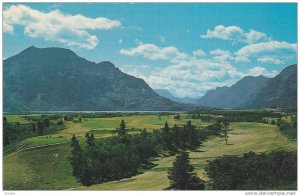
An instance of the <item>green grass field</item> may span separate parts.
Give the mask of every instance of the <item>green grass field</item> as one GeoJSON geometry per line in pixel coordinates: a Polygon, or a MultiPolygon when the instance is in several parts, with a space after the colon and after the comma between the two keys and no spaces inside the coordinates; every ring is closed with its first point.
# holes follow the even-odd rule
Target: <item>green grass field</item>
{"type": "Polygon", "coordinates": [[[48,190],[65,189],[76,186],[80,186],[72,175],[71,165],[70,164],[68,158],[70,154],[70,148],[69,144],[60,144],[62,145],[53,146],[45,148],[41,148],[23,151],[12,156],[5,156],[3,160],[4,162],[4,190],[48,190]]]}
{"type": "MultiPolygon", "coordinates": [[[[5,154],[4,159],[4,189],[18,190],[22,189],[31,190],[83,189],[96,190],[160,190],[165,188],[169,185],[169,181],[167,177],[167,170],[171,166],[174,156],[157,158],[155,162],[158,165],[151,169],[147,170],[142,174],[126,179],[118,181],[114,181],[88,187],[84,187],[76,181],[72,173],[71,165],[68,159],[70,152],[70,143],[63,144],[27,150],[11,154],[5,154]]],[[[261,152],[266,152],[277,149],[296,150],[296,141],[289,140],[280,132],[276,126],[267,124],[240,122],[238,123],[231,123],[230,127],[234,130],[229,133],[228,145],[226,145],[222,138],[215,137],[207,140],[198,151],[190,152],[191,163],[195,166],[198,176],[205,180],[204,167],[208,161],[224,154],[230,154],[241,155],[246,152],[250,151],[261,152]]],[[[88,119],[80,123],[65,122],[65,129],[50,136],[42,136],[29,138],[18,144],[23,148],[51,144],[60,142],[65,140],[69,142],[73,134],[76,134],[81,143],[84,143],[84,136],[86,132],[92,131],[96,138],[110,137],[112,131],[118,127],[121,120],[124,119],[128,128],[147,128],[149,132],[153,129],[162,128],[166,120],[170,125],[186,123],[187,119],[178,120],[174,120],[172,116],[141,115],[124,117],[88,119]],[[58,138],[60,136],[65,138],[58,138]]],[[[209,125],[199,120],[192,120],[192,124],[199,126],[204,126],[209,125]]]]}
{"type": "Polygon", "coordinates": [[[24,123],[28,123],[29,121],[28,120],[23,117],[25,116],[19,115],[6,115],[6,118],[8,122],[15,122],[24,123]]]}
{"type": "MultiPolygon", "coordinates": [[[[142,115],[140,116],[116,117],[112,118],[94,118],[92,119],[88,118],[84,120],[83,121],[82,126],[86,128],[93,129],[104,129],[115,130],[119,125],[121,120],[124,120],[128,128],[137,128],[141,129],[145,128],[150,130],[163,128],[164,125],[166,120],[171,127],[175,124],[181,125],[186,123],[189,120],[191,120],[193,125],[200,126],[204,126],[209,124],[205,123],[198,119],[187,119],[183,118],[179,120],[175,120],[173,115],[160,115],[162,116],[154,115],[142,115]]],[[[186,117],[183,114],[182,117],[186,117]]]]}

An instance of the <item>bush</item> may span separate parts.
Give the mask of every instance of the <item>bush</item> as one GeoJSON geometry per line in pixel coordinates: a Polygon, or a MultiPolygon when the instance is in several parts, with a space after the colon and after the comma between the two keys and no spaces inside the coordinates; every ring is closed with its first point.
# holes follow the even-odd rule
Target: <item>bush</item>
{"type": "Polygon", "coordinates": [[[275,188],[283,187],[282,184],[292,184],[297,181],[297,152],[274,151],[269,154],[257,154],[253,152],[246,153],[243,157],[233,156],[223,156],[209,162],[205,170],[211,181],[214,189],[220,190],[224,190],[259,189],[267,189],[267,187],[271,187],[275,188]]]}

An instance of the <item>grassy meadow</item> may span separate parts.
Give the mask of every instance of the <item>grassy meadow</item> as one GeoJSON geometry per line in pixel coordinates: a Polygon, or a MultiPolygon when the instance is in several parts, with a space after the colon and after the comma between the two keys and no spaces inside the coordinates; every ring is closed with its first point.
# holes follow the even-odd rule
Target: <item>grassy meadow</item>
{"type": "MultiPolygon", "coordinates": [[[[175,156],[163,157],[158,157],[152,162],[157,165],[150,169],[146,169],[141,174],[128,178],[116,181],[112,181],[87,187],[77,182],[72,174],[72,170],[69,158],[71,149],[70,144],[71,137],[75,134],[81,143],[85,143],[84,137],[87,132],[93,132],[96,139],[100,139],[111,137],[114,131],[119,125],[121,120],[124,120],[128,129],[130,134],[140,133],[140,130],[145,128],[149,131],[163,128],[165,122],[168,121],[169,126],[178,125],[182,125],[189,120],[191,120],[192,124],[200,128],[212,124],[198,119],[187,119],[188,115],[182,114],[180,120],[175,120],[173,115],[158,115],[151,114],[147,115],[140,115],[104,118],[82,118],[80,122],[75,122],[69,121],[65,122],[65,129],[56,133],[28,138],[3,148],[12,148],[5,155],[3,159],[4,167],[4,190],[62,190],[60,189],[85,190],[161,190],[169,186],[169,181],[167,177],[167,171],[171,166],[175,156]],[[14,144],[14,148],[10,147],[14,144]]],[[[204,168],[208,161],[223,155],[241,155],[250,151],[259,152],[269,152],[273,150],[282,150],[293,151],[297,150],[297,141],[288,139],[287,136],[282,134],[276,125],[266,124],[255,122],[231,122],[230,127],[228,145],[226,145],[224,139],[216,136],[210,138],[203,142],[199,149],[190,152],[190,160],[196,171],[198,176],[202,179],[207,180],[207,176],[205,175],[204,168]]],[[[8,121],[21,122],[27,121],[23,117],[16,115],[7,115],[8,121]]]]}

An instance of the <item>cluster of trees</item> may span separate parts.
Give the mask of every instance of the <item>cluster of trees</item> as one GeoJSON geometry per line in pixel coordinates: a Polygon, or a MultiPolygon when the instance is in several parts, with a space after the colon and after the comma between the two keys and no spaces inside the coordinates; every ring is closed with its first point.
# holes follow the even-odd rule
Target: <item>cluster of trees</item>
{"type": "Polygon", "coordinates": [[[189,115],[189,118],[194,119],[200,119],[204,122],[213,122],[215,119],[215,117],[209,114],[202,114],[198,112],[199,113],[193,113],[189,115]]]}
{"type": "Polygon", "coordinates": [[[200,146],[200,142],[205,138],[201,138],[202,135],[199,134],[199,130],[195,129],[197,128],[191,124],[191,121],[189,121],[182,127],[180,127],[175,124],[171,129],[166,121],[165,125],[162,130],[160,140],[158,141],[164,149],[171,152],[171,153],[178,152],[178,150],[182,150],[189,149],[193,150],[200,146]]]}
{"type": "Polygon", "coordinates": [[[26,115],[22,117],[29,121],[37,121],[42,120],[46,118],[48,118],[50,120],[58,120],[62,118],[63,116],[59,114],[44,114],[40,115],[26,115]]]}
{"type": "Polygon", "coordinates": [[[9,122],[6,117],[7,116],[3,116],[3,136],[4,146],[16,140],[20,140],[32,137],[33,136],[41,135],[45,134],[58,132],[64,128],[63,123],[61,119],[56,122],[58,123],[52,122],[51,123],[50,119],[58,119],[55,117],[56,118],[51,117],[51,115],[48,116],[44,115],[39,116],[35,115],[31,116],[25,116],[24,118],[28,120],[30,122],[19,123],[21,122],[9,122]]]}
{"type": "MultiPolygon", "coordinates": [[[[182,128],[174,124],[174,127],[170,128],[167,121],[162,131],[157,130],[150,133],[145,130],[147,129],[142,130],[140,134],[129,135],[124,121],[122,120],[119,127],[116,131],[117,134],[112,137],[98,143],[95,140],[93,135],[89,133],[86,136],[86,147],[82,148],[74,134],[71,144],[72,148],[72,152],[70,157],[73,170],[73,175],[84,185],[90,185],[107,181],[116,180],[131,176],[137,174],[140,167],[149,167],[151,164],[151,158],[158,156],[161,152],[169,152],[172,154],[188,149],[196,149],[200,144],[202,140],[210,134],[210,132],[206,130],[205,131],[199,130],[188,121],[182,128]]],[[[189,180],[190,178],[192,185],[184,187],[190,189],[198,189],[202,181],[197,181],[197,178],[192,174],[190,169],[185,168],[190,174],[189,180]]],[[[189,158],[185,155],[182,155],[185,161],[189,158]]],[[[170,188],[175,189],[175,185],[170,188]]]]}
{"type": "Polygon", "coordinates": [[[213,116],[222,116],[226,118],[231,122],[264,122],[263,118],[266,117],[276,118],[280,118],[282,116],[280,112],[273,111],[271,110],[255,111],[235,110],[215,110],[211,111],[201,111],[201,115],[200,116],[200,112],[195,112],[190,115],[198,118],[198,114],[199,115],[199,119],[203,119],[207,120],[205,119],[209,117],[203,117],[206,115],[210,115],[211,119],[212,120],[213,120],[213,116]]]}
{"type": "Polygon", "coordinates": [[[45,119],[38,120],[37,122],[33,122],[32,124],[33,132],[35,132],[39,134],[39,135],[43,135],[44,133],[44,129],[50,126],[50,120],[47,118],[43,118],[45,119]]]}
{"type": "Polygon", "coordinates": [[[278,119],[277,119],[276,123],[275,123],[281,132],[291,139],[297,139],[297,119],[295,118],[291,118],[291,122],[288,121],[281,118],[280,118],[278,119]]]}
{"type": "Polygon", "coordinates": [[[268,124],[276,125],[282,133],[288,137],[290,139],[297,139],[297,116],[295,115],[287,116],[288,113],[285,113],[284,117],[281,117],[277,119],[273,118],[268,120],[269,119],[263,119],[263,123],[268,124]],[[290,120],[287,118],[290,117],[290,120]]]}
{"type": "Polygon", "coordinates": [[[81,147],[75,135],[73,136],[71,144],[72,148],[71,157],[70,157],[73,170],[73,175],[84,185],[88,186],[90,185],[107,181],[116,180],[132,176],[138,174],[138,168],[142,165],[147,165],[151,157],[157,156],[159,152],[159,148],[156,144],[155,134],[149,133],[145,130],[144,130],[139,134],[132,136],[127,133],[125,122],[123,120],[117,130],[118,135],[98,143],[96,142],[92,133],[86,135],[87,146],[84,148],[81,147]]]}
{"type": "Polygon", "coordinates": [[[29,137],[33,134],[35,134],[35,132],[34,132],[31,124],[22,124],[18,122],[8,122],[5,116],[3,118],[3,142],[4,146],[7,145],[12,142],[19,139],[23,139],[29,137]]]}
{"type": "Polygon", "coordinates": [[[279,189],[280,187],[284,189],[297,189],[297,152],[278,151],[274,151],[269,154],[257,154],[253,152],[246,153],[242,157],[230,155],[220,157],[214,160],[209,162],[205,170],[212,184],[212,187],[217,190],[256,190],[269,188],[270,189],[279,189]],[[289,186],[294,184],[294,188],[289,186]],[[288,185],[289,187],[283,187],[288,185]]]}

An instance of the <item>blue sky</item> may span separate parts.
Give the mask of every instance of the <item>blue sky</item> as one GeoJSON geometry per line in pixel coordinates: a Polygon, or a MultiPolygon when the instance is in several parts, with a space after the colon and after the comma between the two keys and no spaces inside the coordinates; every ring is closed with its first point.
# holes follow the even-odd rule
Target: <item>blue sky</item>
{"type": "Polygon", "coordinates": [[[3,21],[4,42],[3,57],[7,58],[18,53],[31,45],[38,47],[59,47],[70,48],[80,56],[95,62],[99,62],[109,60],[124,72],[143,79],[153,88],[167,89],[176,96],[200,97],[208,90],[219,86],[230,85],[247,75],[273,77],[288,65],[296,63],[297,37],[297,4],[293,3],[209,3],[174,3],[170,4],[162,3],[65,3],[30,3],[26,4],[4,4],[3,21]]]}

